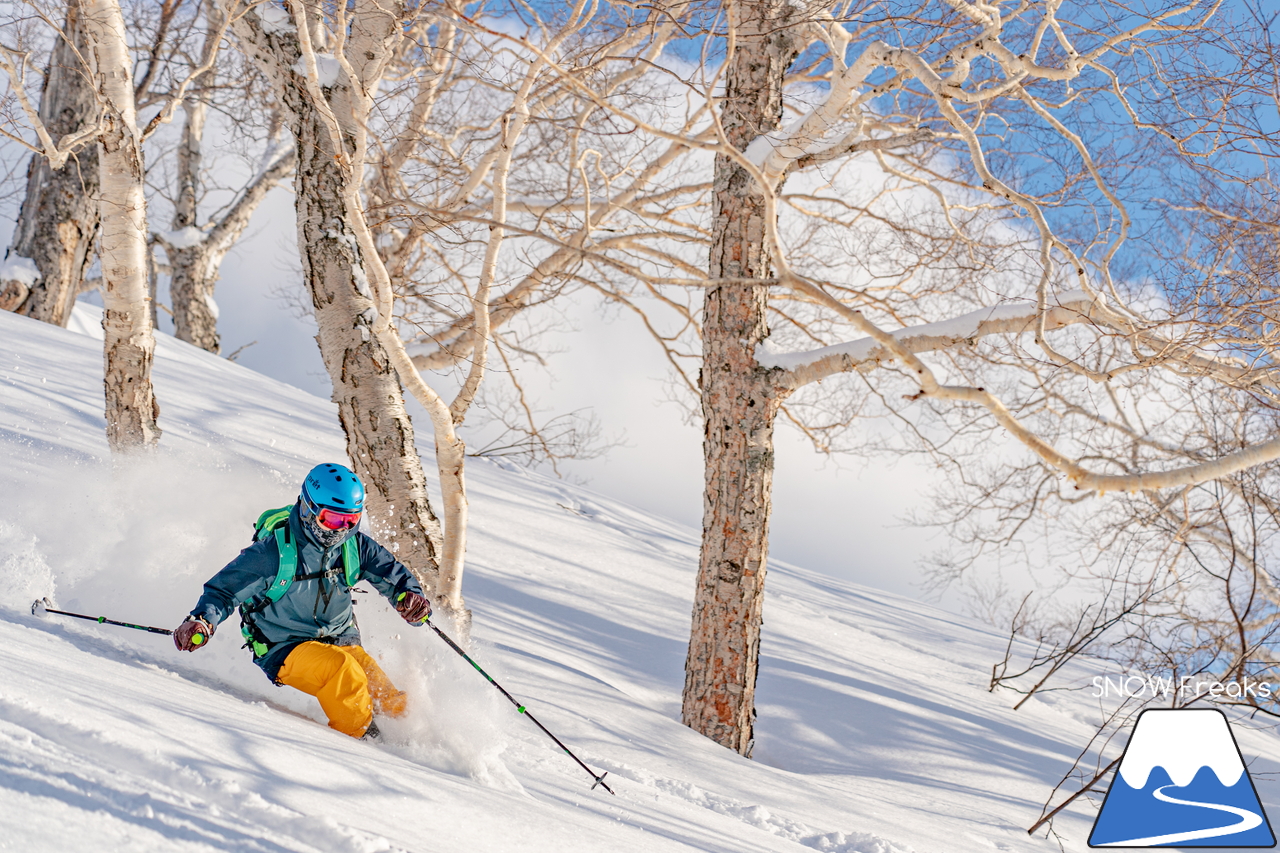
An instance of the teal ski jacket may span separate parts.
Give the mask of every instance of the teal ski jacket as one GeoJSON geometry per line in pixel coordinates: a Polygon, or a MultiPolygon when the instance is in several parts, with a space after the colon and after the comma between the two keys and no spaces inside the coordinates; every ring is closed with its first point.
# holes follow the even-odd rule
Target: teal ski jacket
{"type": "MultiPolygon", "coordinates": [[[[342,562],[342,544],[323,549],[307,532],[296,503],[288,518],[289,532],[297,548],[297,567],[293,581],[280,600],[268,604],[250,616],[259,638],[267,644],[268,651],[254,661],[274,683],[288,654],[302,642],[316,641],[338,645],[358,645],[361,640],[352,609],[351,588],[347,585],[342,562]]],[[[203,594],[190,614],[217,626],[227,619],[242,603],[254,601],[275,581],[281,563],[275,536],[251,544],[204,585],[203,594]]],[[[360,561],[360,579],[366,580],[393,604],[402,592],[423,593],[420,585],[410,571],[372,538],[356,531],[360,561]]]]}

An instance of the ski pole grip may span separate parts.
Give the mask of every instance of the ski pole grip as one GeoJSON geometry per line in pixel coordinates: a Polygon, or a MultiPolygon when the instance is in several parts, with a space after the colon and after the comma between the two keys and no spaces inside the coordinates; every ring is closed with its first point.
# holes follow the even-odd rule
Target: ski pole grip
{"type": "Polygon", "coordinates": [[[193,634],[191,640],[194,645],[198,646],[203,644],[206,640],[205,634],[196,632],[198,633],[193,634]]]}
{"type": "MultiPolygon", "coordinates": [[[[409,624],[428,624],[431,613],[429,612],[419,619],[411,621],[406,612],[409,608],[402,609],[401,604],[409,593],[406,591],[398,594],[395,599],[395,609],[405,617],[409,624]]],[[[428,612],[430,609],[428,602],[428,612]]]]}

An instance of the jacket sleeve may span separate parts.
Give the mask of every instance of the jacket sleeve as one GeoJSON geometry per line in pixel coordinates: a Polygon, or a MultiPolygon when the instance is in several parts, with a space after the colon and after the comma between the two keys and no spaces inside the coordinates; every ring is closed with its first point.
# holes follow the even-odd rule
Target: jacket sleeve
{"type": "Polygon", "coordinates": [[[362,572],[363,578],[367,580],[385,597],[394,605],[399,594],[406,591],[423,594],[420,584],[407,567],[398,561],[390,552],[367,535],[361,533],[359,542],[362,572]]]}
{"type": "Polygon", "coordinates": [[[244,549],[236,558],[205,583],[202,595],[190,615],[202,618],[216,626],[226,619],[241,603],[266,590],[275,579],[279,563],[278,551],[273,539],[268,539],[244,549]]]}

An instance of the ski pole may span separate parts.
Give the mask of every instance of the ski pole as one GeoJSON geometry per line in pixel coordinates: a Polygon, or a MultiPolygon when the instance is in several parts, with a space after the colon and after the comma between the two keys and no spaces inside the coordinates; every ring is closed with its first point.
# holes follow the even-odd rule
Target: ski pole
{"type": "Polygon", "coordinates": [[[539,721],[528,710],[500,685],[445,633],[430,621],[429,615],[421,621],[431,629],[517,708],[518,712],[526,716],[594,779],[591,791],[599,785],[611,794],[617,795],[604,780],[607,772],[597,775],[580,759],[539,721]]]}
{"type": "MultiPolygon", "coordinates": [[[[50,613],[88,620],[102,624],[106,624],[140,630],[163,635],[172,635],[173,631],[168,629],[139,625],[114,620],[99,616],[97,617],[60,610],[52,608],[48,599],[37,599],[33,604],[31,609],[32,615],[40,615],[44,613],[50,613]]],[[[192,639],[197,646],[205,641],[204,634],[195,634],[192,639]]]]}

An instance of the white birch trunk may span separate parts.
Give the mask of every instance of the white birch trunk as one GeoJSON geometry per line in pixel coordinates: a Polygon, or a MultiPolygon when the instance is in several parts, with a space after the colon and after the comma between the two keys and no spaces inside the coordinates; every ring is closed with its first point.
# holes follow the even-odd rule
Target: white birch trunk
{"type": "Polygon", "coordinates": [[[384,345],[372,331],[373,307],[353,235],[345,223],[345,202],[340,191],[346,176],[335,162],[326,129],[314,111],[297,122],[298,163],[295,184],[299,244],[305,281],[310,292],[319,332],[317,339],[331,381],[353,468],[370,487],[368,514],[385,543],[399,559],[415,570],[430,596],[439,598],[439,523],[430,506],[424,473],[414,445],[414,429],[404,405],[401,385],[384,345]]]}
{"type": "Polygon", "coordinates": [[[96,88],[102,105],[104,127],[98,141],[101,194],[101,234],[99,248],[102,268],[104,311],[104,345],[107,436],[113,451],[125,451],[154,445],[161,436],[157,421],[159,410],[150,378],[155,347],[147,272],[147,234],[143,160],[135,106],[131,59],[121,7],[116,0],[91,0],[84,4],[84,21],[96,88]]]}
{"type": "MultiPolygon", "coordinates": [[[[317,341],[331,381],[352,467],[368,486],[367,513],[384,544],[417,575],[429,596],[440,603],[441,526],[430,506],[426,483],[395,365],[397,353],[389,350],[374,327],[378,314],[363,264],[371,261],[351,227],[348,205],[360,188],[352,184],[350,127],[337,143],[329,123],[334,113],[322,91],[318,104],[298,61],[302,54],[299,35],[292,27],[265,32],[252,11],[233,23],[244,50],[272,82],[296,141],[297,159],[295,186],[299,252],[319,331],[317,341]]],[[[341,112],[350,117],[350,81],[343,79],[328,87],[341,112]]],[[[388,32],[394,31],[395,18],[385,14],[388,32]]]]}

